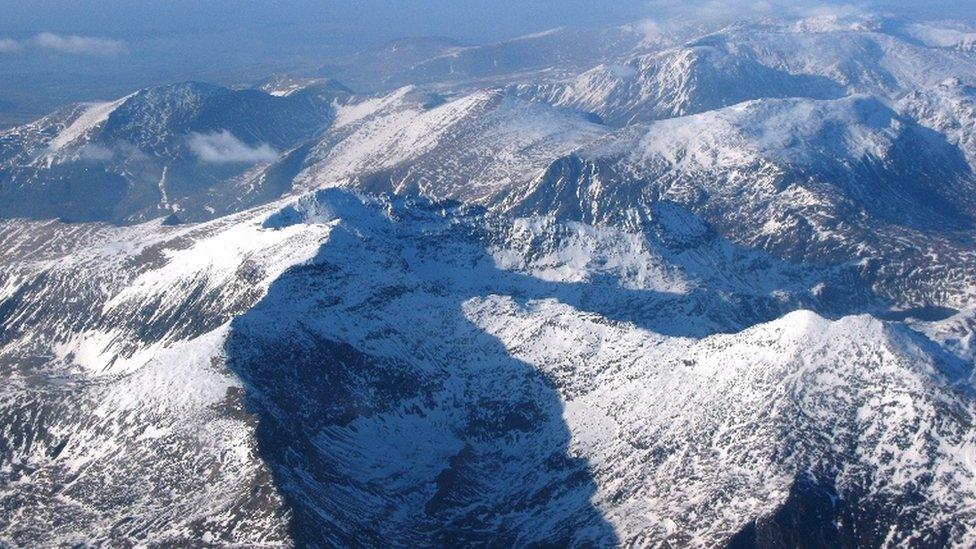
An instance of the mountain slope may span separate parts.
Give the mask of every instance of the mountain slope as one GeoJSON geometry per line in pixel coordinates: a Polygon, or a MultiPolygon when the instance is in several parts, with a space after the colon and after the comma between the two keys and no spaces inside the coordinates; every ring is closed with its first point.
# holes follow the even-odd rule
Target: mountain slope
{"type": "Polygon", "coordinates": [[[203,219],[229,206],[231,210],[247,205],[274,198],[289,187],[267,185],[269,190],[239,189],[235,180],[258,163],[267,163],[329,124],[333,108],[332,101],[344,92],[312,87],[286,97],[274,97],[255,90],[232,90],[206,84],[188,83],[145,89],[114,102],[72,107],[23,127],[11,129],[0,135],[0,215],[5,217],[62,218],[72,221],[130,222],[175,213],[183,219],[203,219]]]}
{"type": "Polygon", "coordinates": [[[605,62],[579,75],[557,78],[542,84],[515,84],[518,95],[596,113],[615,126],[704,112],[753,99],[796,97],[829,99],[851,94],[869,94],[895,99],[910,91],[931,88],[952,77],[971,82],[976,78],[976,60],[969,55],[916,43],[897,22],[880,20],[845,22],[808,20],[796,22],[739,23],[670,48],[654,50],[610,63],[605,62]]]}
{"type": "Polygon", "coordinates": [[[819,263],[862,262],[866,282],[885,295],[931,303],[945,300],[945,293],[959,297],[950,306],[966,303],[974,285],[970,274],[974,177],[963,153],[938,134],[899,116],[878,100],[856,96],[839,100],[817,101],[795,99],[754,101],[703,114],[657,122],[646,128],[633,126],[598,144],[556,161],[521,194],[506,197],[507,208],[518,215],[552,212],[561,217],[592,223],[624,224],[637,211],[661,200],[674,201],[689,208],[737,244],[761,248],[782,258],[819,263]]]}
{"type": "Polygon", "coordinates": [[[309,151],[295,180],[298,186],[306,189],[337,184],[350,185],[373,192],[417,193],[471,201],[490,201],[508,189],[519,186],[544,169],[551,160],[572,151],[604,134],[606,129],[579,114],[520,100],[496,89],[448,98],[425,94],[413,88],[404,88],[390,95],[343,108],[339,111],[336,123],[309,151]]]}
{"type": "Polygon", "coordinates": [[[582,74],[570,82],[517,88],[517,93],[556,105],[572,107],[597,114],[609,124],[622,125],[703,112],[752,99],[786,97],[834,98],[843,95],[842,87],[829,79],[815,75],[793,74],[763,65],[746,57],[732,55],[711,45],[693,45],[637,57],[621,65],[601,65],[582,74]]]}
{"type": "Polygon", "coordinates": [[[71,106],[0,137],[0,545],[327,547],[353,545],[970,547],[976,543],[976,376],[976,179],[972,138],[974,63],[963,25],[932,23],[923,28],[885,18],[858,15],[754,20],[716,29],[714,21],[548,32],[471,48],[441,39],[402,40],[325,72],[353,77],[352,88],[383,90],[365,97],[323,77],[274,76],[245,91],[193,83],[150,88],[113,102],[71,106]]]}
{"type": "MultiPolygon", "coordinates": [[[[4,276],[3,325],[29,328],[35,337],[4,342],[5,358],[31,353],[36,365],[18,358],[7,363],[3,500],[35,518],[4,522],[4,538],[17,545],[45,530],[66,541],[174,543],[203,539],[242,543],[283,541],[317,544],[400,539],[418,543],[472,542],[632,544],[724,542],[743,531],[769,532],[782,509],[840,499],[842,508],[808,527],[865,544],[923,538],[965,544],[976,525],[960,504],[975,495],[966,456],[974,444],[972,393],[960,384],[971,369],[904,328],[861,316],[831,321],[803,311],[739,332],[733,323],[711,337],[696,331],[694,304],[717,313],[721,300],[707,301],[692,270],[668,268],[667,248],[644,248],[639,235],[603,234],[606,229],[532,223],[511,229],[445,204],[367,198],[334,190],[196,227],[159,228],[158,223],[79,236],[95,240],[88,253],[74,254],[78,267],[39,258],[4,276]],[[112,254],[115,265],[155,257],[100,276],[78,304],[119,314],[97,329],[82,307],[59,328],[29,307],[58,302],[56,279],[67,289],[86,287],[71,271],[91,264],[91,254],[112,254]],[[173,458],[160,459],[141,450],[149,438],[167,446],[173,458]],[[197,490],[203,480],[209,491],[198,499],[163,496],[197,490]],[[529,258],[526,265],[501,268],[512,257],[529,258]],[[176,470],[208,471],[211,476],[172,474],[176,470]],[[688,322],[675,320],[686,303],[688,322]],[[529,227],[538,237],[517,239],[529,227]],[[941,475],[926,475],[937,462],[941,475]]],[[[786,292],[812,283],[787,271],[754,272],[755,281],[779,280],[786,292]]],[[[693,238],[684,246],[717,260],[725,254],[693,238]]],[[[751,325],[748,314],[768,314],[747,306],[724,320],[751,325]]],[[[728,269],[743,292],[742,269],[728,269]]],[[[744,303],[718,290],[730,308],[744,303]]]]}

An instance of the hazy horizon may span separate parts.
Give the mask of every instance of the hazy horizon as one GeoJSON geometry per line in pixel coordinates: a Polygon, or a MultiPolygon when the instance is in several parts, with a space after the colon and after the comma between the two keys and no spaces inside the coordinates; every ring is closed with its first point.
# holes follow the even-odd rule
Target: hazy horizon
{"type": "Polygon", "coordinates": [[[23,122],[70,102],[112,98],[144,86],[187,80],[202,80],[225,84],[250,82],[273,73],[302,71],[340,61],[356,51],[367,50],[402,37],[442,36],[475,46],[561,26],[586,27],[617,24],[644,19],[665,19],[676,16],[731,18],[825,8],[846,11],[857,9],[905,15],[909,6],[912,16],[928,18],[968,16],[958,2],[937,1],[920,8],[904,0],[863,3],[835,2],[702,1],[689,4],[670,0],[624,0],[594,10],[590,1],[570,0],[557,3],[530,1],[433,0],[421,3],[384,0],[314,2],[307,0],[237,3],[226,0],[154,2],[146,0],[113,0],[73,2],[62,0],[40,0],[27,4],[3,0],[0,5],[5,16],[0,23],[0,126],[23,122]]]}

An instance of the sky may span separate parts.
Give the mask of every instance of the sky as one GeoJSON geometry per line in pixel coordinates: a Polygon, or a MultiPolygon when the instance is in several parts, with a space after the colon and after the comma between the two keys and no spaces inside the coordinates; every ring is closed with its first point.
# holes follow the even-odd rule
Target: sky
{"type": "MultiPolygon", "coordinates": [[[[785,9],[811,9],[826,5],[834,9],[851,8],[849,1],[826,2],[771,0],[546,0],[29,0],[0,0],[0,124],[26,119],[71,101],[112,98],[145,85],[192,79],[228,84],[257,79],[267,74],[305,69],[334,62],[354,51],[376,47],[395,38],[415,36],[446,36],[468,44],[487,43],[560,26],[593,26],[690,14],[727,16],[776,13],[785,9]]],[[[873,0],[872,4],[858,3],[857,7],[927,18],[958,16],[976,11],[976,0],[873,0]]]]}
{"type": "Polygon", "coordinates": [[[101,0],[97,1],[33,0],[27,3],[2,0],[4,21],[0,22],[0,33],[28,33],[44,27],[72,33],[102,33],[130,39],[178,35],[216,34],[236,30],[270,32],[277,37],[286,38],[280,33],[292,31],[345,41],[389,40],[398,36],[444,34],[471,41],[486,41],[538,30],[539,26],[554,26],[578,23],[584,25],[599,24],[638,17],[648,12],[648,2],[641,0],[615,0],[595,9],[593,0],[524,1],[438,0],[411,1],[399,0],[267,0],[263,1],[199,0],[101,0]]]}
{"type": "Polygon", "coordinates": [[[200,80],[228,84],[252,81],[272,73],[289,72],[333,63],[354,51],[376,47],[391,40],[407,36],[446,36],[472,44],[491,42],[560,25],[599,25],[640,18],[648,9],[644,0],[617,0],[602,9],[588,9],[592,0],[536,1],[427,0],[423,1],[387,0],[0,0],[0,119],[0,126],[24,122],[66,103],[85,100],[110,99],[145,86],[184,80],[200,80]]]}

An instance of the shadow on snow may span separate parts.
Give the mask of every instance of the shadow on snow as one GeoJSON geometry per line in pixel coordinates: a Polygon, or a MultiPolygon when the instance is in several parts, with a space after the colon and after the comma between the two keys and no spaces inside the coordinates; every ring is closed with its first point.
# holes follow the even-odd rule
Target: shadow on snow
{"type": "Polygon", "coordinates": [[[734,297],[720,289],[698,290],[689,295],[625,289],[612,280],[581,283],[550,282],[498,268],[480,240],[464,227],[444,220],[443,205],[421,203],[402,210],[388,204],[386,214],[354,195],[334,190],[320,192],[298,209],[288,208],[268,219],[269,229],[305,222],[337,222],[313,261],[289,269],[274,282],[261,302],[234,321],[227,345],[228,366],[245,382],[249,409],[258,416],[258,450],[273,472],[276,485],[291,512],[291,534],[301,546],[370,545],[615,545],[615,531],[591,501],[597,489],[586,460],[574,454],[559,392],[550,378],[531,365],[512,357],[506,347],[468,317],[466,303],[492,295],[510,296],[519,305],[546,298],[667,335],[699,337],[717,331],[715,325],[739,327],[775,317],[796,306],[760,296],[734,297]],[[714,315],[703,324],[690,320],[714,315]]]}

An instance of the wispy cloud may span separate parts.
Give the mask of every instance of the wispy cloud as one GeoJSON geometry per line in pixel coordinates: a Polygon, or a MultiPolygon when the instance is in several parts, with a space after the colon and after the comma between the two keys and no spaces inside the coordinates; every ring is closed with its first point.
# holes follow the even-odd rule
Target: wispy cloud
{"type": "Polygon", "coordinates": [[[107,161],[112,159],[114,155],[114,151],[110,149],[93,143],[88,143],[77,150],[78,159],[92,161],[107,161]]]}
{"type": "Polygon", "coordinates": [[[31,41],[34,46],[38,48],[69,54],[92,55],[110,56],[122,53],[126,50],[124,42],[108,38],[100,37],[72,35],[62,35],[50,32],[43,32],[34,36],[31,41]]]}
{"type": "Polygon", "coordinates": [[[194,132],[189,135],[188,142],[189,148],[201,161],[213,163],[256,163],[274,160],[278,155],[277,150],[266,144],[262,144],[252,147],[243,142],[226,130],[218,132],[203,134],[194,132]]]}
{"type": "Polygon", "coordinates": [[[5,53],[17,51],[21,49],[20,43],[15,40],[7,38],[0,38],[0,53],[5,53]]]}

